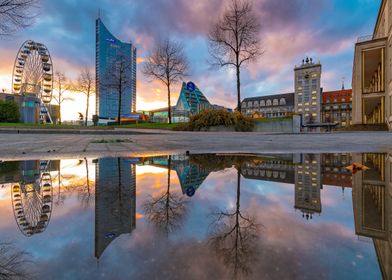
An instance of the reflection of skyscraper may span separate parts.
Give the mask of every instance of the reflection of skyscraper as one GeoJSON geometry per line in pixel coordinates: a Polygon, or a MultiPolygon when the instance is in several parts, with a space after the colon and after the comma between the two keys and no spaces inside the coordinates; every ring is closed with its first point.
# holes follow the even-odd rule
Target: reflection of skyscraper
{"type": "Polygon", "coordinates": [[[136,225],[136,171],[135,166],[125,159],[117,158],[104,158],[99,160],[96,166],[96,192],[95,215],[95,254],[96,258],[100,258],[106,248],[114,239],[123,234],[132,232],[136,225]]]}
{"type": "Polygon", "coordinates": [[[119,92],[117,92],[111,88],[104,86],[105,78],[116,62],[119,56],[123,56],[131,67],[126,67],[124,79],[125,79],[123,93],[121,97],[121,111],[122,115],[136,111],[136,49],[131,43],[123,43],[111,34],[102,22],[99,17],[96,21],[96,84],[97,82],[96,91],[96,113],[100,119],[117,119],[119,96],[119,92]]]}
{"type": "Polygon", "coordinates": [[[295,209],[298,209],[302,211],[303,215],[307,219],[312,219],[312,215],[315,213],[321,213],[321,199],[320,194],[321,186],[321,160],[320,155],[312,154],[304,154],[300,163],[295,166],[295,209]]]}

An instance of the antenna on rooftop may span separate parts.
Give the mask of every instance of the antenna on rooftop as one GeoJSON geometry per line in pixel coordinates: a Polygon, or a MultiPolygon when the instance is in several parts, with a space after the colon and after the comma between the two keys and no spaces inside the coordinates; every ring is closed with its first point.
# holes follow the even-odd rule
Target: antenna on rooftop
{"type": "Polygon", "coordinates": [[[101,11],[99,7],[98,9],[98,19],[100,19],[100,11],[101,11]]]}
{"type": "Polygon", "coordinates": [[[342,90],[346,89],[345,88],[344,85],[345,77],[342,77],[342,90]]]}

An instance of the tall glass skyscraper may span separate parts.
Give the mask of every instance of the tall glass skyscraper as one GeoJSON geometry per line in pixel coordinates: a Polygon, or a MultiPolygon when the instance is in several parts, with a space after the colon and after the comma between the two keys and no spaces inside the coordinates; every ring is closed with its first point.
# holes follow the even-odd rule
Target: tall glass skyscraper
{"type": "Polygon", "coordinates": [[[96,91],[97,96],[96,101],[96,113],[100,119],[107,120],[117,118],[118,114],[119,100],[119,91],[114,84],[119,82],[113,80],[113,72],[120,57],[123,59],[126,65],[124,73],[122,91],[121,100],[121,117],[132,112],[136,111],[136,48],[130,43],[123,43],[111,34],[102,22],[99,17],[96,21],[96,91]]]}

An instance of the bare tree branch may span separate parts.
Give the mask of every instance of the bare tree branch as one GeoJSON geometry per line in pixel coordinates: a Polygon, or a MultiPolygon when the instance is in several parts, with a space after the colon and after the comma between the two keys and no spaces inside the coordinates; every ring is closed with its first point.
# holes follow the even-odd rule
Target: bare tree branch
{"type": "Polygon", "coordinates": [[[242,274],[247,275],[251,273],[251,264],[257,261],[258,255],[257,247],[255,246],[259,239],[261,225],[256,222],[254,217],[247,217],[240,211],[240,169],[237,172],[237,187],[236,208],[232,211],[218,211],[211,214],[213,218],[212,222],[210,225],[210,233],[209,244],[216,252],[219,257],[221,257],[224,263],[233,270],[234,278],[235,279],[242,274]]]}
{"type": "Polygon", "coordinates": [[[187,203],[179,194],[171,192],[170,188],[171,156],[169,156],[168,163],[168,172],[167,189],[162,194],[155,197],[149,196],[151,197],[144,202],[143,207],[145,213],[148,220],[153,223],[160,232],[166,234],[166,237],[170,233],[181,227],[181,225],[187,213],[187,209],[186,207],[187,203]]]}
{"type": "Polygon", "coordinates": [[[213,27],[209,33],[209,51],[211,56],[210,65],[220,67],[232,67],[236,70],[237,86],[237,109],[241,111],[240,71],[242,66],[255,61],[264,53],[261,49],[260,44],[261,44],[260,33],[261,26],[256,16],[253,11],[252,3],[248,0],[232,0],[230,5],[221,18],[213,27]]]}
{"type": "Polygon", "coordinates": [[[80,73],[77,83],[74,88],[75,91],[83,93],[86,97],[86,102],[85,121],[85,126],[87,126],[89,109],[90,98],[95,92],[95,77],[92,71],[88,68],[84,68],[80,73]]]}
{"type": "Polygon", "coordinates": [[[119,52],[116,56],[108,69],[107,73],[104,73],[104,77],[102,81],[100,81],[101,85],[104,89],[112,91],[114,93],[118,94],[118,112],[117,116],[119,126],[121,123],[121,113],[122,98],[127,89],[131,87],[132,81],[127,73],[132,70],[132,61],[128,59],[127,55],[121,52],[119,52]]]}
{"type": "Polygon", "coordinates": [[[19,250],[15,248],[10,244],[6,243],[0,243],[0,279],[10,279],[8,280],[17,279],[32,279],[33,275],[30,274],[27,265],[32,262],[28,260],[30,256],[28,253],[19,250]]]}
{"type": "Polygon", "coordinates": [[[175,41],[169,40],[171,39],[167,39],[157,44],[157,45],[148,56],[146,63],[144,64],[143,73],[149,78],[153,80],[157,80],[166,85],[168,93],[168,113],[169,123],[171,123],[171,105],[170,101],[171,97],[171,85],[179,81],[186,76],[189,66],[187,58],[184,52],[183,45],[175,41]]]}
{"type": "Polygon", "coordinates": [[[33,24],[33,21],[36,15],[32,11],[33,8],[37,6],[37,0],[0,0],[0,36],[8,36],[13,34],[19,30],[26,28],[33,24]]]}
{"type": "Polygon", "coordinates": [[[69,97],[65,97],[64,94],[68,91],[72,89],[72,86],[69,80],[63,72],[57,71],[56,71],[54,76],[54,81],[56,92],[53,96],[54,101],[55,100],[59,107],[59,124],[63,123],[62,122],[61,106],[63,102],[69,100],[73,100],[73,99],[69,97]]]}

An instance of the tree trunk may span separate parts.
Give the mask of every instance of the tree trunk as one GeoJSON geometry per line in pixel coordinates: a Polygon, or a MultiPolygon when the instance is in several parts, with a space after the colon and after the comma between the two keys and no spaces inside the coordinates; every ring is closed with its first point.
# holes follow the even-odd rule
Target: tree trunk
{"type": "MultiPolygon", "coordinates": [[[[61,125],[62,122],[61,117],[61,102],[59,102],[59,124],[61,125]]],[[[59,97],[60,100],[61,96],[61,94],[59,97]]]]}
{"type": "Polygon", "coordinates": [[[87,104],[86,108],[85,123],[86,128],[88,123],[88,118],[89,104],[89,94],[87,94],[87,104]]]}
{"type": "Polygon", "coordinates": [[[173,123],[172,122],[171,117],[171,101],[170,103],[171,97],[170,84],[167,85],[168,91],[168,114],[169,124],[173,123]]]}
{"type": "Polygon", "coordinates": [[[119,96],[118,111],[118,125],[121,125],[121,110],[122,94],[122,86],[121,84],[122,82],[120,78],[119,96]]]}
{"type": "MultiPolygon", "coordinates": [[[[237,109],[240,113],[241,111],[241,102],[240,85],[240,67],[237,62],[236,70],[237,82],[237,109]]],[[[238,62],[238,59],[237,60],[238,62]]]]}

